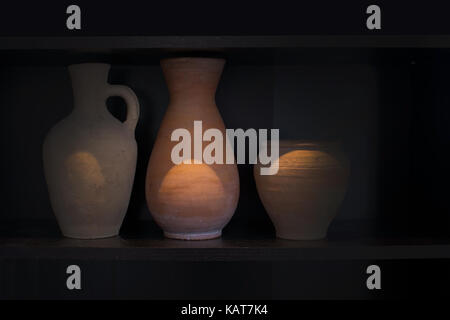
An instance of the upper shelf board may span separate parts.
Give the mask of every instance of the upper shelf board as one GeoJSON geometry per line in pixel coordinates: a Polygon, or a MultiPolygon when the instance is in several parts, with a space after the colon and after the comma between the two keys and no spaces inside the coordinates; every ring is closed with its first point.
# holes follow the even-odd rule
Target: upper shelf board
{"type": "Polygon", "coordinates": [[[443,35],[431,36],[424,35],[410,36],[376,35],[367,36],[316,35],[312,36],[110,36],[62,37],[0,37],[0,50],[82,50],[135,49],[195,49],[199,50],[212,49],[243,48],[313,48],[317,47],[346,48],[352,47],[359,48],[450,48],[450,36],[443,35]]]}

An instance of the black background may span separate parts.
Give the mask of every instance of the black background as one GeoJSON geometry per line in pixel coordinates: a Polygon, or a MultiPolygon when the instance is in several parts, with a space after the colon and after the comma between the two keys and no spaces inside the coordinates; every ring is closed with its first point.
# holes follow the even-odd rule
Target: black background
{"type": "Polygon", "coordinates": [[[431,35],[450,34],[450,26],[448,22],[448,0],[415,1],[400,0],[392,1],[374,1],[358,0],[336,1],[319,0],[313,1],[158,1],[141,1],[137,0],[117,1],[97,0],[59,1],[40,0],[42,1],[10,1],[2,3],[0,13],[0,35],[13,36],[39,35],[44,36],[115,35],[304,35],[308,34],[337,35],[347,34],[351,35],[368,34],[431,35]],[[66,8],[72,4],[80,5],[82,13],[82,29],[74,31],[66,30],[66,8]],[[367,30],[366,25],[366,8],[372,4],[380,5],[382,13],[382,30],[367,30]]]}

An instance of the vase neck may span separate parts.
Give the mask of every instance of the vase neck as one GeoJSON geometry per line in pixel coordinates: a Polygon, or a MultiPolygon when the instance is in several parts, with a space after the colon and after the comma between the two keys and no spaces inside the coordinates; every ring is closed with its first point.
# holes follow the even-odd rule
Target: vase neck
{"type": "Polygon", "coordinates": [[[90,63],[86,64],[81,64],[68,66],[72,84],[74,103],[74,112],[91,114],[106,111],[106,106],[105,102],[106,98],[107,83],[110,66],[106,64],[99,64],[90,63]]]}
{"type": "Polygon", "coordinates": [[[186,105],[186,104],[209,103],[214,103],[215,95],[216,91],[224,65],[224,59],[202,58],[173,58],[171,59],[162,59],[161,64],[168,88],[170,96],[171,103],[176,104],[180,103],[186,105]]]}

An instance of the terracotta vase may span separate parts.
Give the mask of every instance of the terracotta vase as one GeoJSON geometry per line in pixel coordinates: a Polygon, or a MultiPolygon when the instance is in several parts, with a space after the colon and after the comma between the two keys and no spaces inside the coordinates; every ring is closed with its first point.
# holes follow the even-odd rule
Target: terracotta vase
{"type": "Polygon", "coordinates": [[[74,105],[72,113],[53,127],[46,137],[43,148],[44,169],[50,197],[50,201],[63,234],[68,237],[85,239],[109,237],[117,235],[127,210],[133,183],[136,164],[137,148],[134,133],[139,114],[139,104],[136,96],[129,87],[108,84],[107,80],[110,66],[106,64],[81,64],[68,66],[72,82],[74,105]],[[108,112],[105,102],[109,96],[120,96],[124,98],[128,108],[126,121],[122,123],[108,112]]]}
{"type": "MultiPolygon", "coordinates": [[[[196,240],[216,238],[220,236],[223,228],[231,218],[236,208],[239,194],[239,179],[236,164],[220,164],[216,163],[208,164],[201,159],[195,159],[195,146],[194,121],[202,121],[202,131],[212,128],[217,128],[225,137],[225,126],[215,103],[215,92],[225,63],[224,59],[204,58],[188,58],[162,59],[161,65],[168,86],[170,97],[170,102],[159,130],[148,165],[146,181],[146,196],[149,209],[156,222],[163,230],[166,237],[171,238],[189,240],[196,240]],[[191,149],[191,156],[186,156],[182,163],[175,164],[171,155],[173,148],[180,142],[171,140],[172,131],[183,128],[187,130],[192,138],[191,149]]],[[[202,153],[208,143],[201,141],[199,147],[202,153]]],[[[225,155],[226,142],[223,153],[225,155]]]]}
{"type": "Polygon", "coordinates": [[[280,141],[280,146],[278,163],[279,167],[278,173],[274,175],[260,175],[261,164],[254,165],[254,175],[259,196],[275,227],[277,236],[281,238],[295,240],[308,240],[321,239],[326,237],[327,230],[332,220],[335,216],[346,192],[349,169],[348,161],[335,145],[310,142],[292,141],[280,141]]]}

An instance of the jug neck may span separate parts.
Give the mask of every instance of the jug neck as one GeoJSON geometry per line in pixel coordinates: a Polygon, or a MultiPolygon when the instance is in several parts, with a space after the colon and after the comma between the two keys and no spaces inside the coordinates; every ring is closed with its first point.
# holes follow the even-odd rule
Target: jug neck
{"type": "Polygon", "coordinates": [[[69,71],[72,84],[74,104],[74,112],[84,112],[93,113],[106,111],[106,107],[105,103],[108,76],[110,65],[97,63],[88,63],[69,66],[69,71]]]}

